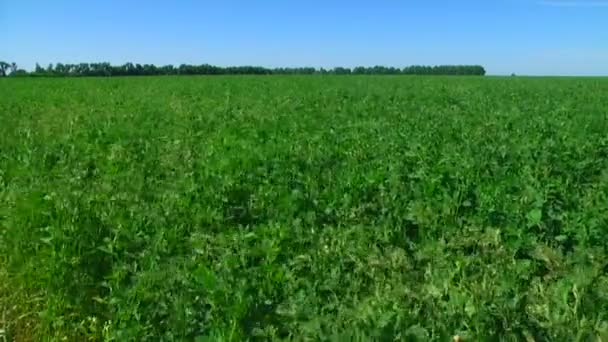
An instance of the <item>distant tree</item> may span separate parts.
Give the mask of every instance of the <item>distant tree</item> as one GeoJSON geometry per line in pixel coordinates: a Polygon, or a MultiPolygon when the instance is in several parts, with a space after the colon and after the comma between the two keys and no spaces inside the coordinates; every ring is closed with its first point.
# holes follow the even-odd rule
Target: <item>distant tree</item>
{"type": "Polygon", "coordinates": [[[16,63],[14,62],[12,62],[10,66],[11,74],[17,73],[16,72],[18,69],[18,67],[16,63]]]}
{"type": "Polygon", "coordinates": [[[351,74],[351,69],[349,68],[339,67],[335,67],[332,73],[338,75],[342,75],[351,74]]]}
{"type": "Polygon", "coordinates": [[[352,71],[353,74],[357,74],[359,75],[366,74],[368,72],[366,67],[360,66],[356,66],[352,71]]]}
{"type": "Polygon", "coordinates": [[[2,61],[0,61],[0,76],[5,77],[3,76],[7,76],[7,72],[10,66],[10,64],[6,62],[2,61]]]}
{"type": "Polygon", "coordinates": [[[28,76],[28,72],[26,70],[22,69],[18,69],[14,71],[8,76],[15,77],[19,77],[28,76]]]}
{"type": "Polygon", "coordinates": [[[166,65],[159,68],[159,73],[163,75],[173,75],[175,72],[175,68],[172,66],[174,65],[166,65]]]}
{"type": "Polygon", "coordinates": [[[43,69],[37,62],[35,65],[35,73],[37,74],[41,74],[45,73],[44,67],[43,69]]]}
{"type": "Polygon", "coordinates": [[[81,63],[77,65],[75,69],[76,69],[75,74],[79,76],[89,76],[90,74],[90,64],[88,63],[81,63]]]}
{"type": "Polygon", "coordinates": [[[53,73],[58,74],[56,75],[66,76],[67,74],[66,70],[66,66],[65,65],[61,63],[57,63],[54,68],[53,73]]]}

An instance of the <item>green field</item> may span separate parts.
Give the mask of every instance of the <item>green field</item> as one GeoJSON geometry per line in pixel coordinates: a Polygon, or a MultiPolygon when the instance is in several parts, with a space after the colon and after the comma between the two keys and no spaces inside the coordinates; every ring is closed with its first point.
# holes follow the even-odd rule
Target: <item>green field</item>
{"type": "Polygon", "coordinates": [[[363,76],[245,76],[185,77],[0,79],[0,338],[23,340],[201,341],[276,340],[448,340],[458,334],[466,340],[608,341],[608,78],[543,78],[363,76]]]}

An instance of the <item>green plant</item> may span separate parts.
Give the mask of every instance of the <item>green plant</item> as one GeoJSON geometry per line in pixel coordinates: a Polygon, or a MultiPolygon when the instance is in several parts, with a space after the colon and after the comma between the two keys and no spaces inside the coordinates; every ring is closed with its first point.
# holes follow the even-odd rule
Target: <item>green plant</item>
{"type": "Polygon", "coordinates": [[[599,340],[608,338],[608,284],[605,242],[608,237],[608,125],[605,114],[608,80],[599,78],[487,78],[384,76],[280,76],[180,77],[89,79],[0,79],[0,270],[0,307],[5,338],[12,340],[173,340],[222,341],[279,339],[312,340],[449,340],[456,335],[467,340],[599,340]]]}

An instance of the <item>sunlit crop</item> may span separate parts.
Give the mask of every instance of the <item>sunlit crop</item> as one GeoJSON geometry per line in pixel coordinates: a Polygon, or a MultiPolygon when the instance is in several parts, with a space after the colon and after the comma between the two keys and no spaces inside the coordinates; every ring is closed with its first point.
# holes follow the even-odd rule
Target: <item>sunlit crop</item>
{"type": "Polygon", "coordinates": [[[608,339],[608,79],[378,76],[245,76],[46,79],[0,79],[0,311],[0,328],[7,340],[47,339],[137,341],[196,341],[285,339],[302,340],[451,340],[455,335],[467,342],[501,337],[510,340],[562,341],[608,339]]]}

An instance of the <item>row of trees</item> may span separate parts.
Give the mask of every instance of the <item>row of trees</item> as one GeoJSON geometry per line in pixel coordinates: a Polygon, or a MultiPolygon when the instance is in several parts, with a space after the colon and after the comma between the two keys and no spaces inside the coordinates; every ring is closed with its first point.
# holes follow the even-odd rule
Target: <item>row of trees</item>
{"type": "Polygon", "coordinates": [[[485,75],[485,70],[482,66],[474,65],[413,66],[402,68],[380,66],[368,67],[361,66],[353,68],[337,67],[329,69],[308,67],[294,68],[268,68],[256,66],[245,66],[223,67],[206,64],[198,65],[191,65],[183,64],[176,67],[172,65],[158,66],[151,64],[138,64],[128,63],[121,65],[112,65],[108,63],[50,64],[46,69],[37,64],[33,73],[18,69],[15,63],[0,62],[0,76],[57,76],[61,77],[76,76],[132,76],[155,75],[242,75],[299,74],[303,75],[316,74],[330,74],[345,75],[349,74],[364,75],[485,75]]]}

